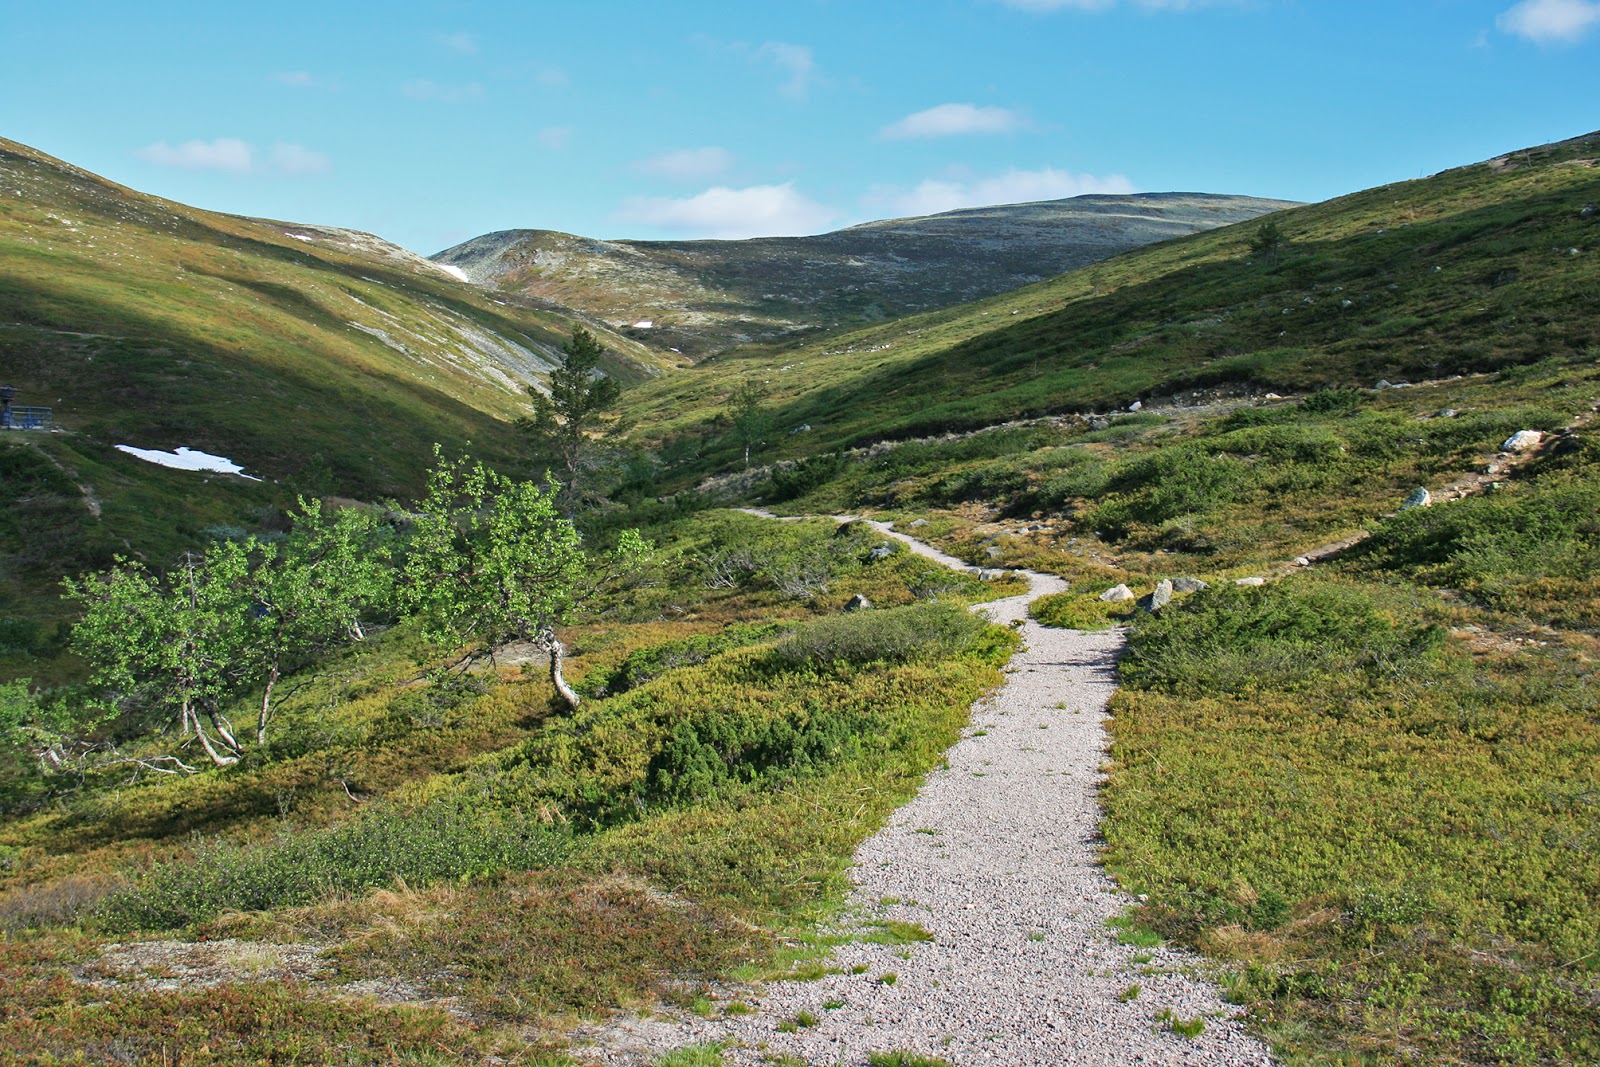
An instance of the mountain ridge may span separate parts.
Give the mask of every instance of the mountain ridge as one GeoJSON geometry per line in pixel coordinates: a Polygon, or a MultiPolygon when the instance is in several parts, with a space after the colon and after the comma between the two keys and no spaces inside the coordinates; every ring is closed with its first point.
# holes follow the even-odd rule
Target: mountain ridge
{"type": "Polygon", "coordinates": [[[877,220],[814,236],[672,241],[603,240],[549,230],[517,229],[484,234],[428,258],[458,268],[476,283],[556,302],[598,318],[634,340],[695,361],[743,344],[774,342],[950,306],[1008,291],[1146,244],[1248,219],[1296,205],[1289,201],[1200,193],[1146,193],[1123,195],[1093,194],[1066,199],[960,209],[931,215],[877,220]]]}

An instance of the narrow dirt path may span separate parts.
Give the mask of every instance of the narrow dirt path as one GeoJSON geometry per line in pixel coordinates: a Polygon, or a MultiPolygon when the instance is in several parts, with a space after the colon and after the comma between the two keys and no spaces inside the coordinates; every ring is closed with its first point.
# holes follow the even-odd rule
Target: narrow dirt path
{"type": "MultiPolygon", "coordinates": [[[[870,1053],[909,1050],[958,1065],[1232,1065],[1272,1063],[1266,1048],[1244,1031],[1213,985],[1192,976],[1199,960],[1170,948],[1124,946],[1106,922],[1131,904],[1099,866],[1097,793],[1107,744],[1103,724],[1124,637],[1118,632],[1089,633],[1042,628],[1026,617],[1030,600],[1066,588],[1058,577],[1024,571],[1031,591],[977,607],[1001,625],[1017,621],[1026,646],[1009,662],[1004,688],[974,708],[972,725],[915,797],[857,851],[848,923],[865,934],[902,922],[901,932],[932,937],[886,944],[857,939],[835,950],[834,971],[815,982],[774,982],[758,996],[754,1014],[711,1019],[683,1018],[609,1027],[599,1040],[608,1064],[646,1063],[650,1052],[697,1043],[724,1043],[727,1064],[864,1065],[870,1053]]],[[[920,554],[961,570],[975,568],[876,522],[872,525],[920,554]]]]}

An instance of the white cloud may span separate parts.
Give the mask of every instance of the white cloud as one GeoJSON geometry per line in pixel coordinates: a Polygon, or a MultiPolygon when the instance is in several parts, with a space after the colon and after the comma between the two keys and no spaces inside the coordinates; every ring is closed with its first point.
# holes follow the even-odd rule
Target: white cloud
{"type": "Polygon", "coordinates": [[[566,71],[560,67],[544,65],[538,68],[535,78],[536,82],[541,86],[549,88],[564,88],[570,86],[570,79],[566,71]]]}
{"type": "Polygon", "coordinates": [[[561,126],[559,127],[548,127],[540,130],[537,136],[538,144],[543,148],[553,151],[563,150],[568,146],[573,131],[571,127],[561,126]]]}
{"type": "Polygon", "coordinates": [[[274,144],[268,155],[267,167],[271,170],[288,176],[303,176],[325,174],[332,170],[331,162],[327,156],[297,144],[280,142],[274,144]]]}
{"type": "Polygon", "coordinates": [[[475,36],[468,32],[464,31],[438,35],[436,39],[446,50],[454,54],[464,56],[475,55],[478,51],[478,45],[475,36]]]}
{"type": "Polygon", "coordinates": [[[760,236],[792,236],[822,232],[837,216],[837,212],[808,198],[794,189],[792,182],[779,185],[754,186],[740,189],[715,187],[689,198],[632,197],[625,201],[613,217],[619,222],[643,224],[675,230],[695,236],[730,239],[760,236]]]}
{"type": "Polygon", "coordinates": [[[911,189],[894,186],[876,186],[863,201],[871,209],[886,210],[898,217],[920,216],[965,208],[1061,199],[1088,194],[1127,194],[1135,191],[1133,184],[1123,175],[1098,176],[1072,173],[1045,167],[1038,170],[1012,170],[1000,175],[970,181],[927,179],[911,189]]]}
{"type": "Polygon", "coordinates": [[[482,98],[484,88],[478,83],[457,86],[441,85],[427,79],[418,79],[407,83],[400,88],[403,94],[413,99],[425,101],[437,101],[447,103],[461,103],[482,98]]]}
{"type": "Polygon", "coordinates": [[[1523,0],[1500,15],[1495,22],[1502,31],[1522,37],[1540,44],[1571,43],[1578,41],[1593,27],[1600,23],[1600,4],[1591,0],[1523,0]]]}
{"type": "Polygon", "coordinates": [[[766,42],[755,51],[756,58],[768,60],[789,77],[780,87],[780,94],[793,99],[805,99],[817,74],[813,52],[811,47],[781,42],[766,42]]]}
{"type": "Polygon", "coordinates": [[[192,140],[173,146],[164,141],[154,143],[136,151],[135,155],[148,162],[163,166],[194,170],[218,170],[236,173],[248,173],[253,169],[255,148],[247,142],[236,138],[219,138],[211,141],[192,140]]]}
{"type": "Polygon", "coordinates": [[[991,106],[983,107],[962,103],[952,103],[935,106],[910,115],[886,126],[880,132],[880,138],[891,140],[940,137],[956,135],[1009,133],[1025,127],[1026,123],[1020,115],[1006,108],[991,106]]]}
{"type": "Polygon", "coordinates": [[[730,152],[720,147],[711,146],[701,148],[676,150],[637,162],[633,166],[639,171],[656,176],[680,180],[699,180],[723,173],[731,167],[734,158],[730,152]]]}
{"type": "Polygon", "coordinates": [[[135,156],[157,165],[193,170],[214,170],[243,175],[256,174],[273,174],[296,177],[329,173],[332,167],[328,156],[297,144],[283,142],[275,143],[266,154],[264,162],[258,161],[257,147],[239,138],[219,138],[211,141],[191,140],[174,146],[165,141],[157,142],[136,151],[135,156]]]}

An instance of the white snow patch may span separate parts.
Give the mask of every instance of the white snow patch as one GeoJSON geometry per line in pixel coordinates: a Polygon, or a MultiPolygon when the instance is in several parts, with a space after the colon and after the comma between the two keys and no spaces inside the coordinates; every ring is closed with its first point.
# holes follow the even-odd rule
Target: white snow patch
{"type": "Polygon", "coordinates": [[[464,270],[454,265],[440,263],[435,265],[440,269],[453,276],[459,280],[470,284],[471,280],[464,270]]]}
{"type": "Polygon", "coordinates": [[[309,242],[314,242],[316,239],[308,235],[296,233],[286,233],[285,236],[294,239],[309,242]]]}
{"type": "Polygon", "coordinates": [[[651,329],[654,325],[653,320],[645,319],[632,324],[634,329],[651,329]]]}
{"type": "Polygon", "coordinates": [[[252,480],[260,481],[260,478],[244,474],[241,466],[226,458],[181,446],[172,452],[141,448],[120,444],[115,446],[117,450],[127,453],[145,461],[173,469],[195,471],[208,471],[233,474],[252,480]]]}

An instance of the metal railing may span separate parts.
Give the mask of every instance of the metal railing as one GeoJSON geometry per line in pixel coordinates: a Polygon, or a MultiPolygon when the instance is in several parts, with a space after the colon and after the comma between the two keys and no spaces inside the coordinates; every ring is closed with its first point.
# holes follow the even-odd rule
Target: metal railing
{"type": "Polygon", "coordinates": [[[48,407],[17,405],[11,405],[5,412],[0,425],[0,429],[41,430],[49,430],[53,428],[53,409],[48,407]]]}

